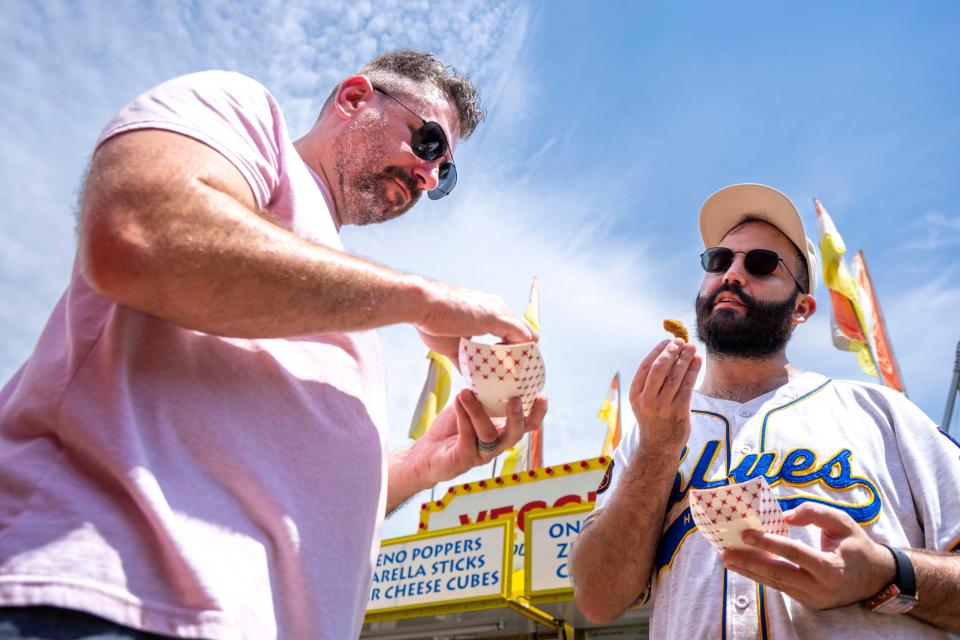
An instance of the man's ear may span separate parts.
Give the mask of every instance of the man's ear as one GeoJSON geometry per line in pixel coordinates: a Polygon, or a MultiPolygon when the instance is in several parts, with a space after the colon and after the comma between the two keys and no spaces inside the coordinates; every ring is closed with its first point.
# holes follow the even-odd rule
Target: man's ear
{"type": "Polygon", "coordinates": [[[373,99],[374,90],[372,84],[368,78],[362,75],[354,75],[343,80],[338,87],[334,100],[334,110],[338,117],[345,120],[349,120],[367,104],[373,99]]]}
{"type": "Polygon", "coordinates": [[[815,299],[812,295],[802,293],[798,296],[793,315],[793,322],[794,326],[805,322],[815,313],[817,306],[815,299]]]}

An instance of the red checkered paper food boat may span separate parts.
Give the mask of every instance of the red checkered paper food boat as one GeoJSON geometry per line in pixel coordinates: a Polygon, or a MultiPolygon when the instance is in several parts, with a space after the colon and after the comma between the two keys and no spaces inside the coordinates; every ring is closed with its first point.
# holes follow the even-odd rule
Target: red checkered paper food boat
{"type": "Polygon", "coordinates": [[[751,529],[789,537],[789,530],[784,521],[782,511],[774,493],[764,478],[759,476],[743,483],[726,485],[708,489],[690,489],[688,500],[692,516],[699,531],[716,550],[744,548],[748,546],[741,540],[741,532],[751,529]]]}
{"type": "Polygon", "coordinates": [[[460,370],[469,388],[474,391],[487,413],[491,417],[505,417],[508,400],[514,397],[521,397],[524,413],[528,415],[536,397],[545,385],[545,371],[543,361],[536,343],[506,344],[487,345],[462,338],[460,342],[459,355],[460,370]]]}

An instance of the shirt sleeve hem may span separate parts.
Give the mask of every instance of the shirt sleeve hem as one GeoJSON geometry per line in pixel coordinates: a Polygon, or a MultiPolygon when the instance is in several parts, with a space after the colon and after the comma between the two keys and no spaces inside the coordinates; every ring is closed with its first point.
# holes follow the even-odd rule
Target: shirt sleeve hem
{"type": "Polygon", "coordinates": [[[105,130],[96,144],[98,148],[109,139],[120,134],[136,130],[151,129],[166,130],[192,138],[202,143],[216,151],[226,158],[242,175],[251,190],[258,208],[266,209],[271,199],[269,187],[257,171],[239,155],[233,152],[227,147],[211,137],[196,129],[179,122],[157,119],[127,121],[118,126],[105,130]]]}

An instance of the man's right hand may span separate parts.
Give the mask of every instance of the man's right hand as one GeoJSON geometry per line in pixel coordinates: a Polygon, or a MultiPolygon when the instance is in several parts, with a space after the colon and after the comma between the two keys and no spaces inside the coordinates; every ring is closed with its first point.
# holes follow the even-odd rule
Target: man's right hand
{"type": "Polygon", "coordinates": [[[425,301],[419,319],[414,323],[424,341],[430,348],[446,355],[456,362],[460,337],[469,337],[486,334],[496,335],[508,343],[539,341],[539,335],[528,323],[511,311],[500,296],[429,280],[422,283],[425,301]]]}
{"type": "Polygon", "coordinates": [[[629,400],[639,427],[640,447],[654,451],[674,451],[679,455],[690,434],[690,410],[693,388],[703,360],[696,353],[696,346],[678,338],[660,342],[642,362],[635,375],[629,393],[629,400]]]}

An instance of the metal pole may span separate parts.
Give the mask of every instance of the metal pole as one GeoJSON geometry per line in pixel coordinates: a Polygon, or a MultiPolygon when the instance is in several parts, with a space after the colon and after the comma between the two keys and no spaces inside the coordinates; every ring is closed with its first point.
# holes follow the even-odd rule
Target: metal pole
{"type": "Polygon", "coordinates": [[[950,434],[950,424],[957,395],[960,394],[960,342],[958,342],[953,373],[953,378],[948,395],[947,403],[942,424],[942,428],[946,433],[950,434]]]}

